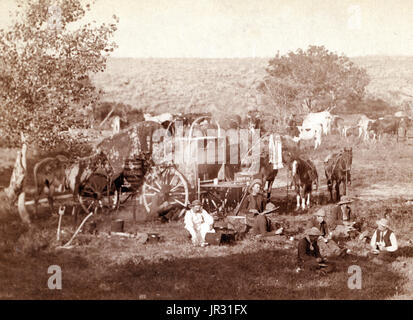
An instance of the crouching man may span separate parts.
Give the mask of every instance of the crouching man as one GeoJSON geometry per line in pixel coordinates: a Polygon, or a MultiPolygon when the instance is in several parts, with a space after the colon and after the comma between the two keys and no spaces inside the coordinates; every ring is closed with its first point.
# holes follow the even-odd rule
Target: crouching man
{"type": "Polygon", "coordinates": [[[208,212],[202,208],[202,203],[198,200],[194,200],[191,205],[191,209],[187,211],[184,220],[185,225],[185,229],[190,233],[192,242],[195,246],[199,245],[203,247],[208,244],[205,241],[206,233],[211,232],[216,232],[213,228],[214,220],[212,216],[208,212]]]}
{"type": "Polygon", "coordinates": [[[319,248],[317,242],[318,238],[321,236],[321,232],[315,227],[306,230],[303,238],[299,241],[298,246],[298,265],[300,269],[309,270],[313,271],[322,269],[325,272],[330,272],[334,270],[334,264],[327,264],[327,261],[321,256],[319,248]]]}
{"type": "Polygon", "coordinates": [[[339,256],[344,256],[348,250],[345,248],[341,248],[332,238],[334,232],[329,232],[328,226],[325,220],[326,215],[325,210],[322,208],[313,213],[314,217],[310,222],[308,227],[316,227],[320,232],[320,236],[318,240],[318,245],[320,250],[324,256],[328,257],[339,256]]]}

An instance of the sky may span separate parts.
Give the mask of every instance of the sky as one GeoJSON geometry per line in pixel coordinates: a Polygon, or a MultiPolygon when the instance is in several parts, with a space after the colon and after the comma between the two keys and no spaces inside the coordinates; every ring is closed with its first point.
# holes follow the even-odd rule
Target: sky
{"type": "MultiPolygon", "coordinates": [[[[340,1],[332,0],[95,0],[92,15],[86,19],[109,22],[114,13],[120,19],[114,40],[119,46],[112,55],[118,57],[190,57],[213,58],[262,57],[273,57],[278,51],[282,54],[312,45],[324,45],[328,50],[349,56],[380,55],[413,55],[413,0],[344,0],[340,1]]],[[[15,0],[0,0],[0,28],[6,28],[10,23],[9,11],[17,9],[15,0]]]]}

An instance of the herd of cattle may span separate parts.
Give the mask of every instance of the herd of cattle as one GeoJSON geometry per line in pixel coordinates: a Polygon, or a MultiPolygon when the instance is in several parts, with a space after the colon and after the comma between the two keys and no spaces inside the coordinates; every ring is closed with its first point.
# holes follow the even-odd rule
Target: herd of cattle
{"type": "MultiPolygon", "coordinates": [[[[335,115],[327,111],[306,114],[300,125],[300,120],[294,115],[291,116],[286,127],[286,134],[292,137],[295,142],[314,139],[314,149],[318,148],[321,144],[322,136],[335,132],[344,137],[351,135],[357,136],[365,141],[372,140],[374,141],[379,140],[386,134],[395,136],[398,141],[398,137],[406,137],[406,134],[413,123],[413,119],[398,111],[395,115],[389,115],[376,119],[372,119],[363,114],[353,114],[335,115]]],[[[257,112],[252,113],[248,113],[246,117],[242,119],[239,115],[227,116],[223,119],[218,118],[214,119],[223,129],[236,128],[247,128],[251,130],[259,129],[265,130],[262,124],[263,117],[257,112]]],[[[165,113],[155,116],[148,114],[144,115],[146,121],[154,121],[161,124],[166,128],[170,128],[173,132],[175,120],[181,120],[184,126],[190,125],[196,118],[204,116],[215,118],[209,113],[198,113],[174,115],[170,113],[165,113]]]]}
{"type": "Polygon", "coordinates": [[[413,123],[413,119],[397,112],[396,115],[389,115],[376,119],[372,119],[363,114],[338,115],[334,115],[327,111],[312,113],[306,115],[301,125],[297,125],[297,121],[292,117],[289,123],[288,128],[290,135],[296,136],[295,141],[315,139],[315,150],[321,143],[322,134],[326,135],[334,131],[345,137],[351,135],[356,135],[365,141],[372,140],[380,140],[385,134],[394,135],[398,141],[399,136],[404,138],[411,127],[413,123]]]}

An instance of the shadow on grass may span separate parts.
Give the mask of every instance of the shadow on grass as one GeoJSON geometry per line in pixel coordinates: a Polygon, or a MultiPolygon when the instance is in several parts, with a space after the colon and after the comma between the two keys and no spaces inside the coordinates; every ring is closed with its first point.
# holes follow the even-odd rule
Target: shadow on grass
{"type": "MultiPolygon", "coordinates": [[[[163,299],[206,299],[257,299],[261,300],[272,299],[386,299],[394,296],[404,279],[385,265],[378,265],[364,258],[353,256],[348,256],[340,260],[334,260],[337,266],[337,271],[326,275],[305,271],[296,273],[296,250],[260,249],[255,252],[244,254],[240,253],[221,257],[165,258],[156,263],[148,262],[142,259],[131,258],[127,263],[115,266],[106,266],[103,262],[91,261],[76,251],[65,251],[58,253],[42,254],[32,257],[19,258],[13,255],[0,263],[0,270],[3,275],[0,279],[3,294],[7,293],[9,297],[19,299],[163,299]],[[46,270],[51,265],[59,265],[62,269],[62,290],[49,290],[47,286],[49,275],[46,270]],[[348,288],[348,282],[353,273],[348,273],[348,268],[353,265],[359,266],[362,271],[362,290],[352,290],[348,288]]],[[[208,248],[199,248],[201,254],[207,254],[208,248]]]]}
{"type": "MultiPolygon", "coordinates": [[[[387,299],[393,296],[404,280],[400,275],[391,270],[389,266],[376,264],[366,258],[350,256],[334,261],[338,267],[335,272],[325,275],[307,271],[296,272],[296,250],[260,249],[254,252],[234,254],[226,256],[185,258],[165,257],[156,263],[149,262],[138,255],[130,259],[125,264],[108,266],[101,262],[91,261],[77,250],[52,253],[42,253],[29,257],[12,255],[0,262],[0,282],[3,294],[7,293],[10,299],[147,299],[151,300],[162,299],[206,300],[217,299],[249,299],[253,300],[298,299],[387,299]],[[62,269],[62,290],[49,290],[46,284],[50,276],[46,269],[51,265],[59,265],[62,269]],[[347,271],[351,265],[358,265],[362,271],[362,290],[352,290],[348,288],[348,282],[352,274],[347,271]]],[[[211,248],[199,248],[200,254],[207,254],[211,248]]],[[[402,248],[400,253],[412,255],[412,250],[402,248]]]]}
{"type": "Polygon", "coordinates": [[[399,275],[391,271],[387,266],[375,264],[365,258],[349,256],[344,259],[334,261],[337,266],[337,270],[330,274],[326,275],[305,271],[297,273],[295,251],[273,250],[261,250],[254,253],[244,254],[238,254],[217,258],[195,258],[167,261],[157,264],[131,264],[122,267],[112,276],[119,281],[122,275],[128,274],[129,281],[125,282],[125,289],[129,289],[131,293],[139,291],[146,295],[151,299],[296,299],[387,299],[396,293],[395,287],[402,279],[399,275]],[[348,274],[348,268],[352,265],[358,265],[362,271],[363,281],[361,290],[352,290],[348,288],[348,279],[352,274],[348,274]]]}

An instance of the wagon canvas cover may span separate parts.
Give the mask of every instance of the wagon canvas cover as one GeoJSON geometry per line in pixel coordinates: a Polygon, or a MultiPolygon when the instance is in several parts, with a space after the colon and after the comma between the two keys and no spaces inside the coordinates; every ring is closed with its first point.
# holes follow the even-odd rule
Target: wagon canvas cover
{"type": "Polygon", "coordinates": [[[163,146],[159,143],[153,143],[153,136],[156,130],[162,129],[161,125],[155,122],[149,121],[144,121],[136,124],[116,134],[101,141],[96,147],[99,150],[103,151],[107,156],[114,171],[114,177],[120,175],[124,168],[125,160],[138,157],[140,154],[149,152],[152,156],[156,153],[163,152],[163,146]]]}

